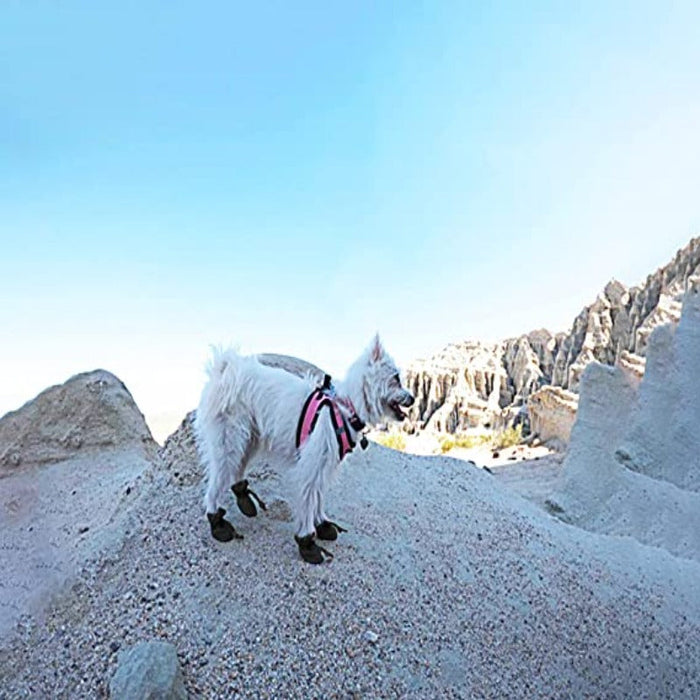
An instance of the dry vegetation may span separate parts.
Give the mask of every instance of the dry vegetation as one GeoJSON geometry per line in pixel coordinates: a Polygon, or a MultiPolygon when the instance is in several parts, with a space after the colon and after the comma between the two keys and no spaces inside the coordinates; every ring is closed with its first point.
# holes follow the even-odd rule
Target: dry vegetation
{"type": "Polygon", "coordinates": [[[508,428],[500,432],[492,434],[481,434],[471,435],[465,434],[445,435],[440,438],[439,451],[444,454],[455,448],[469,449],[482,446],[487,445],[496,450],[514,446],[518,444],[522,441],[522,434],[521,425],[514,428],[508,428]]]}
{"type": "Polygon", "coordinates": [[[406,447],[406,439],[401,433],[384,433],[375,436],[371,439],[379,444],[392,449],[400,451],[404,451],[406,447]]]}

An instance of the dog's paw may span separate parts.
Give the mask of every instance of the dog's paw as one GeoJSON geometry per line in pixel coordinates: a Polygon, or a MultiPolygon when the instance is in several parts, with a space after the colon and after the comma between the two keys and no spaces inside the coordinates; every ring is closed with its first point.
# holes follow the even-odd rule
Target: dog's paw
{"type": "Polygon", "coordinates": [[[234,539],[243,539],[243,536],[237,532],[231,523],[224,519],[225,509],[219,508],[216,513],[207,513],[207,518],[209,522],[212,536],[217,540],[221,542],[228,542],[234,539]]]}
{"type": "Polygon", "coordinates": [[[334,555],[324,548],[318,545],[314,540],[314,535],[312,534],[302,537],[294,536],[299,549],[299,552],[303,560],[312,564],[322,564],[325,558],[332,559],[334,555]]]}
{"type": "Polygon", "coordinates": [[[319,539],[328,541],[332,541],[337,539],[339,533],[346,532],[348,530],[334,522],[328,520],[324,520],[316,526],[316,534],[319,539]]]}

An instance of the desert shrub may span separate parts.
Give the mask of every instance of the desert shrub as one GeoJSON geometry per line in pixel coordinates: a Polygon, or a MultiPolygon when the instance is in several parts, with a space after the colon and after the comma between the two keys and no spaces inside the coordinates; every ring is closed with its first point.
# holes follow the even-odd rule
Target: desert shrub
{"type": "Polygon", "coordinates": [[[401,433],[384,433],[373,437],[374,441],[386,447],[400,451],[404,451],[406,447],[406,439],[401,433]]]}
{"type": "Polygon", "coordinates": [[[439,449],[443,454],[448,452],[455,447],[456,442],[452,435],[446,435],[440,437],[439,444],[439,449]]]}
{"type": "Polygon", "coordinates": [[[503,449],[517,445],[522,441],[522,426],[518,425],[517,427],[510,427],[495,435],[492,440],[492,447],[495,449],[503,449]]]}
{"type": "Polygon", "coordinates": [[[455,446],[462,448],[469,449],[483,445],[491,441],[491,436],[484,434],[473,435],[463,434],[455,435],[454,442],[455,440],[455,446]]]}
{"type": "Polygon", "coordinates": [[[489,435],[480,434],[478,435],[470,435],[462,433],[463,434],[445,435],[440,438],[439,448],[442,453],[446,453],[456,447],[458,448],[469,449],[483,445],[489,442],[491,438],[489,435]]]}

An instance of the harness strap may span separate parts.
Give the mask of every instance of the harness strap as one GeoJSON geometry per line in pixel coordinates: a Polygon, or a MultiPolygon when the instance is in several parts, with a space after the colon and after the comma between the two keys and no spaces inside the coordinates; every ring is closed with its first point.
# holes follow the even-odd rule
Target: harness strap
{"type": "Polygon", "coordinates": [[[351,452],[356,443],[352,440],[348,426],[344,417],[337,406],[332,400],[328,399],[327,403],[331,412],[331,419],[334,427],[339,448],[339,456],[341,460],[347,453],[351,452]]]}
{"type": "Polygon", "coordinates": [[[296,440],[296,445],[298,449],[304,441],[305,441],[314,429],[320,407],[323,402],[324,394],[320,388],[312,392],[307,398],[304,404],[297,427],[296,440]]]}
{"type": "MultiPolygon", "coordinates": [[[[330,392],[332,391],[330,377],[326,375],[324,379],[324,384],[322,388],[316,389],[308,396],[305,402],[298,422],[296,434],[296,447],[299,448],[308,438],[314,429],[320,412],[326,405],[329,410],[339,449],[339,457],[341,461],[355,446],[347,421],[330,392]]],[[[359,432],[364,425],[353,409],[350,424],[353,429],[359,432]]],[[[366,442],[363,436],[361,443],[364,449],[366,442]]]]}

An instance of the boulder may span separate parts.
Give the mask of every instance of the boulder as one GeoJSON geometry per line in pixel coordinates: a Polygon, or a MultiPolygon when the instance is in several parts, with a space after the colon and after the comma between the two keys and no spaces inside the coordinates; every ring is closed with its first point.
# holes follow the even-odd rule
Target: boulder
{"type": "Polygon", "coordinates": [[[174,645],[161,641],[144,641],[136,644],[120,652],[117,669],[110,683],[110,696],[116,700],[186,700],[188,696],[184,686],[182,673],[174,645]]]}
{"type": "Polygon", "coordinates": [[[160,466],[169,472],[172,481],[181,486],[187,486],[199,482],[203,474],[203,470],[200,466],[194,429],[194,421],[197,413],[193,410],[188,413],[179,426],[171,435],[167,437],[162,448],[158,452],[160,459],[160,466]]]}
{"type": "Polygon", "coordinates": [[[312,376],[321,383],[325,375],[324,371],[311,363],[296,357],[273,353],[262,353],[257,355],[258,362],[268,366],[279,368],[301,377],[312,376]]]}

